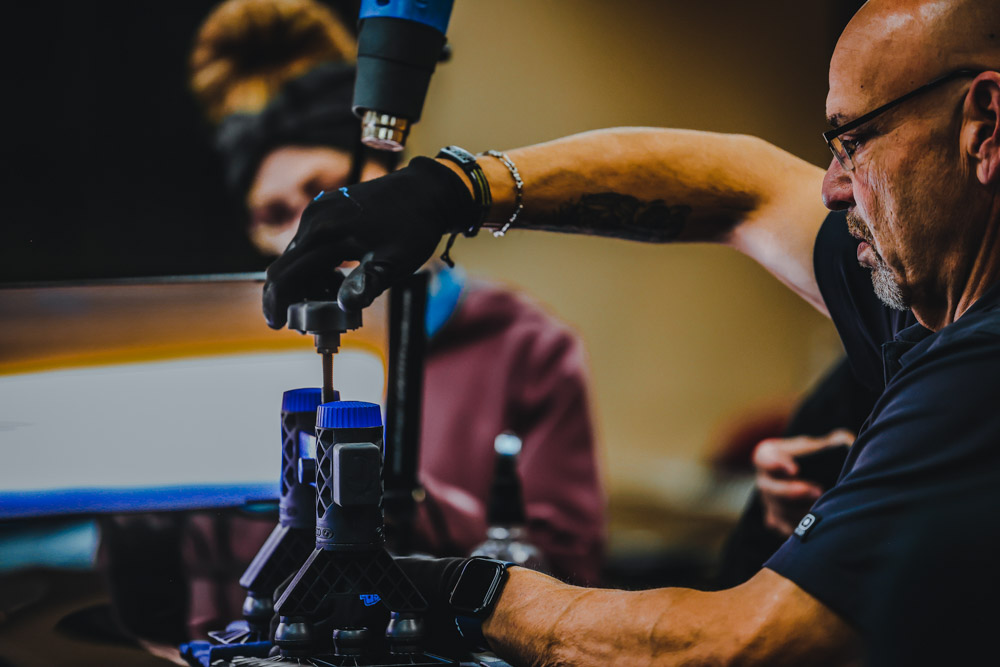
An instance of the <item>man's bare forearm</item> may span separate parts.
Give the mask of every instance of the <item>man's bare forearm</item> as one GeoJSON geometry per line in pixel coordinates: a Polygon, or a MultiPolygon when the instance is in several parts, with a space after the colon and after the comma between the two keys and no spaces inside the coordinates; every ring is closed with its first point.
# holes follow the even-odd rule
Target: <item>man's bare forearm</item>
{"type": "MultiPolygon", "coordinates": [[[[692,215],[692,208],[685,204],[671,205],[662,199],[644,200],[631,195],[608,192],[586,193],[551,210],[526,215],[526,227],[546,231],[578,233],[649,242],[668,242],[677,240],[688,230],[692,215]]],[[[706,232],[710,229],[706,220],[700,220],[698,229],[706,232]]]]}
{"type": "MultiPolygon", "coordinates": [[[[583,133],[541,144],[509,151],[525,182],[523,221],[519,227],[574,232],[652,241],[672,240],[679,237],[707,241],[764,204],[776,184],[767,174],[766,164],[775,161],[775,148],[754,137],[662,128],[616,128],[583,133]]],[[[492,218],[501,222],[513,206],[513,181],[499,160],[481,158],[495,198],[492,218]]],[[[798,161],[792,155],[781,153],[789,161],[798,161]]]]}
{"type": "MultiPolygon", "coordinates": [[[[812,271],[812,247],[818,228],[827,213],[820,198],[822,170],[759,139],[751,136],[656,128],[618,128],[578,134],[550,142],[507,151],[523,177],[523,207],[515,228],[586,234],[649,242],[704,241],[727,244],[756,260],[818,308],[824,309],[812,271]]],[[[514,179],[500,160],[485,155],[478,160],[486,174],[494,199],[490,219],[498,224],[508,220],[515,203],[514,179]]]]}
{"type": "Polygon", "coordinates": [[[725,664],[794,665],[850,665],[857,658],[859,647],[856,635],[843,621],[791,582],[766,569],[745,585],[727,591],[705,592],[677,588],[633,592],[572,587],[529,570],[514,568],[498,605],[483,627],[491,646],[512,664],[542,667],[627,665],[631,667],[650,665],[725,664]]]}

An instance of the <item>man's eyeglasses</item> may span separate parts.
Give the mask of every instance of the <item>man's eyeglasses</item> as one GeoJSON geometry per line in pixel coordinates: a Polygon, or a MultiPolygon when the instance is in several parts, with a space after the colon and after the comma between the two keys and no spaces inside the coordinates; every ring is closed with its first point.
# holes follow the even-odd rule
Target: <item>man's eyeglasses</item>
{"type": "Polygon", "coordinates": [[[872,120],[892,108],[920,94],[949,81],[959,78],[978,75],[983,71],[968,69],[959,69],[946,74],[923,85],[849,122],[834,129],[823,133],[823,137],[834,155],[845,171],[854,171],[854,166],[852,142],[841,140],[840,136],[872,120]]]}

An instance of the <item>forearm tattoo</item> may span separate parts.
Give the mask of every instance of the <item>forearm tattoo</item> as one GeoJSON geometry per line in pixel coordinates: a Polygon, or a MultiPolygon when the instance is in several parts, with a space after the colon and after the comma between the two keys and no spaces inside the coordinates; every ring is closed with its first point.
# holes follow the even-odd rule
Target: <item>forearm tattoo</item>
{"type": "Polygon", "coordinates": [[[692,207],[684,205],[668,205],[660,199],[649,202],[640,200],[632,196],[608,192],[582,195],[579,200],[564,204],[556,210],[532,216],[532,227],[542,230],[588,234],[640,241],[661,243],[674,241],[683,231],[692,207]]]}

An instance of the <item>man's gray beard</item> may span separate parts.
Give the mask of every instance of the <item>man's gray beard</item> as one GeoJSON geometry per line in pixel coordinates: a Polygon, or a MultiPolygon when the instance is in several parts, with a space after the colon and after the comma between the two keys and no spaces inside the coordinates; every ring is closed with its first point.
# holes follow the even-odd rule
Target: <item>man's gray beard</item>
{"type": "Polygon", "coordinates": [[[892,271],[875,249],[875,244],[868,228],[862,221],[860,217],[853,213],[847,213],[847,222],[849,230],[863,237],[871,247],[875,257],[876,266],[872,270],[872,281],[875,294],[882,303],[890,308],[901,311],[909,310],[909,306],[901,288],[895,280],[892,271]]]}
{"type": "Polygon", "coordinates": [[[896,282],[889,267],[885,264],[881,257],[877,255],[876,266],[872,271],[872,281],[875,294],[881,302],[890,308],[901,311],[909,310],[909,306],[900,287],[896,282]]]}

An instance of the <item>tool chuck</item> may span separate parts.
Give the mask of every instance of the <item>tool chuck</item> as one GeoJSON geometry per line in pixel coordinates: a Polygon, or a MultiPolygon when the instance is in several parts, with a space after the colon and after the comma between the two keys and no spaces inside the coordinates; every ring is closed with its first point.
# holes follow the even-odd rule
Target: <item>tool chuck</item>
{"type": "Polygon", "coordinates": [[[301,333],[313,335],[316,349],[322,357],[323,373],[322,396],[323,402],[330,402],[335,400],[332,376],[333,355],[340,348],[340,335],[363,325],[361,311],[344,311],[336,301],[305,301],[289,306],[287,313],[288,319],[288,327],[301,333]]]}

